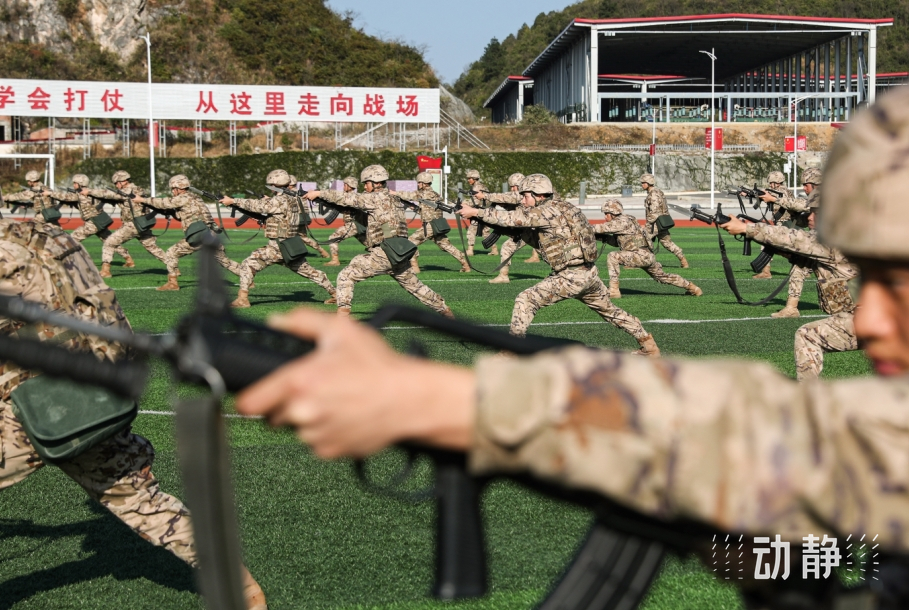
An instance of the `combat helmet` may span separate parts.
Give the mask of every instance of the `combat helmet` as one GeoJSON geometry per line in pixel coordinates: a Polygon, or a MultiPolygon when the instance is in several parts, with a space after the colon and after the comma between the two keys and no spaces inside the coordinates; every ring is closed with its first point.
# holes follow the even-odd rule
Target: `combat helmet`
{"type": "Polygon", "coordinates": [[[79,173],[81,174],[75,174],[72,178],[72,182],[79,185],[83,187],[89,187],[89,179],[87,175],[79,173]]]}
{"type": "Polygon", "coordinates": [[[802,179],[802,184],[807,184],[820,185],[822,182],[822,173],[820,169],[816,168],[809,168],[804,171],[802,179]]]}
{"type": "Polygon", "coordinates": [[[480,180],[480,174],[478,170],[474,169],[468,169],[465,174],[465,175],[467,179],[471,179],[480,180]]]}
{"type": "Polygon", "coordinates": [[[356,190],[358,186],[358,180],[353,176],[348,176],[343,179],[343,184],[354,190],[356,190]]]}
{"type": "Polygon", "coordinates": [[[826,184],[820,195],[824,208],[818,212],[817,226],[821,242],[839,249],[847,255],[877,259],[909,261],[909,217],[906,213],[904,198],[898,195],[909,183],[909,114],[909,87],[899,87],[879,98],[877,103],[856,115],[849,125],[838,135],[824,170],[826,184]]]}
{"type": "Polygon", "coordinates": [[[769,173],[769,174],[767,179],[769,183],[773,183],[784,184],[786,180],[783,172],[777,171],[773,171],[769,173]]]}
{"type": "Polygon", "coordinates": [[[606,214],[619,215],[623,214],[623,206],[619,200],[615,199],[610,199],[605,202],[601,207],[602,213],[606,214]]]}
{"type": "Polygon", "coordinates": [[[129,173],[123,170],[117,170],[112,176],[111,181],[116,184],[118,182],[129,181],[131,177],[129,173]]]}
{"type": "Polygon", "coordinates": [[[552,184],[549,178],[542,174],[532,174],[525,177],[519,188],[520,193],[530,192],[536,195],[551,195],[554,191],[552,184]]]}
{"type": "Polygon", "coordinates": [[[179,174],[170,178],[169,183],[169,188],[174,189],[185,189],[189,188],[191,184],[188,178],[185,175],[179,174]]]}
{"type": "Polygon", "coordinates": [[[430,184],[433,182],[431,174],[427,172],[419,172],[416,177],[416,182],[426,184],[430,184]]]}
{"type": "Polygon", "coordinates": [[[370,165],[363,169],[360,176],[360,182],[370,182],[379,183],[386,182],[389,177],[387,170],[382,165],[370,165]]]}
{"type": "Polygon", "coordinates": [[[656,186],[656,180],[654,175],[649,173],[644,173],[640,178],[639,182],[644,183],[650,184],[652,186],[656,186]]]}
{"type": "Polygon", "coordinates": [[[510,175],[507,182],[509,187],[520,187],[521,183],[525,179],[525,175],[521,173],[517,172],[510,175]]]}
{"type": "Polygon", "coordinates": [[[271,170],[266,179],[266,184],[281,187],[285,187],[291,184],[291,178],[287,171],[282,169],[271,170]]]}
{"type": "Polygon", "coordinates": [[[40,172],[33,170],[27,172],[25,176],[25,180],[29,182],[39,182],[41,178],[40,172]]]}

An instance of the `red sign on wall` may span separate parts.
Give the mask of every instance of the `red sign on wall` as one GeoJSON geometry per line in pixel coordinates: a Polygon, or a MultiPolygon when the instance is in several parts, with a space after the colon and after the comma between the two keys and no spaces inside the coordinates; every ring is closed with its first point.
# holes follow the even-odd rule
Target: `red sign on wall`
{"type": "Polygon", "coordinates": [[[710,149],[714,143],[714,150],[723,150],[723,128],[707,128],[705,131],[705,148],[710,149]],[[711,133],[713,130],[714,134],[711,133]]]}
{"type": "MultiPolygon", "coordinates": [[[[799,151],[807,151],[807,136],[803,135],[798,136],[797,149],[799,151]]],[[[796,151],[793,145],[795,138],[790,136],[785,138],[785,152],[796,152],[796,151]]]]}

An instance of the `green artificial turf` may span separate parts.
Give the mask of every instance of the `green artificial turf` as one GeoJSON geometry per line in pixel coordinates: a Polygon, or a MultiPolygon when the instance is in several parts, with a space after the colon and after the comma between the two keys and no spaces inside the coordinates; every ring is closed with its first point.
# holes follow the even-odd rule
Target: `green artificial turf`
{"type": "MultiPolygon", "coordinates": [[[[365,492],[356,481],[349,461],[319,462],[286,431],[273,431],[257,420],[228,419],[245,561],[265,590],[272,609],[304,608],[418,610],[432,608],[507,609],[532,607],[567,562],[591,519],[581,508],[542,497],[508,482],[490,486],[483,501],[491,577],[491,595],[477,602],[435,603],[428,595],[432,583],[433,505],[413,505],[365,492]]],[[[201,608],[190,569],[166,552],[147,544],[90,500],[59,470],[50,466],[0,494],[0,608],[201,608]]],[[[676,229],[672,232],[693,267],[681,271],[675,258],[663,250],[657,257],[670,272],[678,272],[703,288],[705,296],[694,299],[675,287],[659,285],[639,270],[623,270],[621,307],[642,319],[666,356],[747,358],[767,362],[793,376],[792,335],[801,324],[820,317],[813,278],[806,283],[801,302],[802,319],[772,320],[768,314],[782,307],[786,292],[767,308],[738,306],[723,279],[714,229],[676,229]]],[[[531,252],[526,248],[515,257],[509,285],[489,285],[485,274],[457,274],[458,262],[429,243],[420,248],[421,280],[441,294],[458,316],[506,330],[516,295],[550,273],[547,265],[522,263],[531,252]]],[[[126,244],[138,263],[134,270],[114,264],[112,285],[135,329],[153,332],[167,331],[192,305],[195,281],[195,256],[182,259],[181,292],[158,292],[153,289],[166,280],[166,270],[134,241],[126,244]]],[[[669,557],[644,606],[648,610],[742,608],[736,590],[713,579],[709,571],[692,559],[669,557]]],[[[625,349],[637,348],[630,336],[604,323],[580,302],[570,300],[540,311],[530,331],[534,333],[577,340],[592,345],[625,349]]],[[[240,314],[257,320],[305,304],[329,311],[323,289],[277,265],[259,274],[250,298],[253,307],[240,314]]],[[[133,429],[153,441],[157,451],[155,470],[166,492],[181,494],[174,451],[173,420],[169,415],[142,414],[133,429]]],[[[400,350],[418,338],[432,358],[468,365],[482,349],[453,339],[394,324],[385,335],[400,350]]],[[[352,313],[365,318],[386,302],[418,304],[386,275],[357,285],[352,313]]],[[[744,297],[757,301],[782,280],[788,268],[784,260],[774,260],[775,280],[754,280],[736,241],[726,238],[744,297]]],[[[170,398],[191,389],[171,387],[165,364],[155,362],[154,375],[140,407],[146,411],[171,411],[170,398]]],[[[870,374],[869,364],[859,352],[828,355],[824,377],[870,374]]],[[[231,231],[237,241],[228,243],[227,254],[237,261],[265,242],[261,234],[248,244],[239,243],[253,232],[231,231]]],[[[372,468],[380,476],[390,476],[401,463],[393,451],[376,458],[372,468]]],[[[472,259],[478,268],[491,273],[499,258],[480,254],[472,259]]],[[[363,251],[355,241],[341,244],[342,262],[363,251]]],[[[165,247],[176,241],[181,233],[172,229],[158,241],[165,247]]],[[[95,259],[100,259],[100,241],[84,242],[95,259]]],[[[315,263],[334,281],[340,268],[315,263]]],[[[423,468],[416,482],[426,484],[429,476],[423,468]]],[[[598,265],[606,278],[605,255],[598,265]]]]}

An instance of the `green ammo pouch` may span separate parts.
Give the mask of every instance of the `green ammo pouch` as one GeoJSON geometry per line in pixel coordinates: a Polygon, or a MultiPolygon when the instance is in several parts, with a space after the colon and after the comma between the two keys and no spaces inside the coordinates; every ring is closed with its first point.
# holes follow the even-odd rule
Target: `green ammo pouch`
{"type": "Polygon", "coordinates": [[[53,207],[48,207],[41,211],[42,216],[45,222],[50,223],[56,224],[62,216],[61,212],[57,208],[53,207]]]}
{"type": "Polygon", "coordinates": [[[391,237],[384,240],[380,245],[393,267],[409,261],[417,251],[417,247],[414,243],[403,237],[391,237]]]}
{"type": "Polygon", "coordinates": [[[655,224],[660,231],[665,231],[670,229],[675,226],[675,222],[669,214],[664,214],[657,217],[655,224]]]}
{"type": "Polygon", "coordinates": [[[110,215],[103,211],[101,211],[94,217],[89,220],[100,230],[104,230],[113,224],[113,220],[110,215]]]}
{"type": "Polygon", "coordinates": [[[195,248],[203,246],[203,241],[206,235],[210,230],[209,226],[203,221],[194,221],[185,230],[185,239],[189,245],[195,248]]]}
{"type": "Polygon", "coordinates": [[[28,379],[17,387],[11,394],[13,411],[40,457],[47,461],[58,461],[71,459],[128,427],[138,413],[138,403],[100,387],[42,375],[28,379]]]}
{"type": "Polygon", "coordinates": [[[431,228],[434,236],[443,236],[450,232],[451,228],[449,225],[447,220],[443,218],[439,218],[433,220],[429,222],[431,228]]]}
{"type": "Polygon", "coordinates": [[[151,230],[156,225],[156,212],[152,212],[145,215],[134,216],[133,221],[135,227],[139,233],[144,233],[151,230]]]}
{"type": "Polygon", "coordinates": [[[310,252],[300,236],[295,236],[290,238],[283,240],[278,243],[280,251],[285,262],[289,264],[302,257],[309,256],[310,252]]]}

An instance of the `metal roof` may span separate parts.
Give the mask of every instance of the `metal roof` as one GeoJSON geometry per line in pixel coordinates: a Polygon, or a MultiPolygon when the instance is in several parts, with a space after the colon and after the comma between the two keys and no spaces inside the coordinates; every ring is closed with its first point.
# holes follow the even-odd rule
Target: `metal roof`
{"type": "Polygon", "coordinates": [[[525,76],[517,75],[510,75],[503,80],[503,81],[489,97],[484,103],[483,107],[489,107],[490,103],[501,93],[504,93],[512,85],[519,82],[527,84],[528,83],[533,83],[533,79],[525,76]]]}
{"type": "Polygon", "coordinates": [[[532,77],[538,75],[548,63],[592,29],[601,32],[598,43],[600,69],[615,74],[644,74],[658,72],[710,79],[710,61],[697,51],[714,47],[716,56],[716,79],[720,81],[765,64],[840,38],[850,31],[864,31],[894,24],[892,19],[854,19],[732,13],[725,14],[619,19],[574,19],[523,72],[524,76],[532,77]]]}

